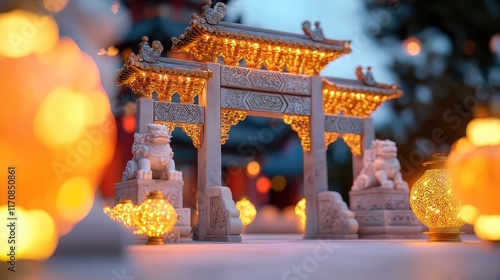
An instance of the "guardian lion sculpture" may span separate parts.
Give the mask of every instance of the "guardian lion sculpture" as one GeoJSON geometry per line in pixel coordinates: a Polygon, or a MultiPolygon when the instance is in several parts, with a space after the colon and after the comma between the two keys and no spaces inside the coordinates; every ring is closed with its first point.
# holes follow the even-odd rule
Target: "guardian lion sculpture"
{"type": "Polygon", "coordinates": [[[395,142],[388,140],[374,140],[371,145],[371,149],[366,149],[363,159],[363,167],[360,173],[354,181],[352,190],[362,190],[375,187],[394,189],[408,190],[408,184],[403,179],[400,171],[401,167],[398,159],[397,158],[397,148],[395,142]]]}
{"type": "Polygon", "coordinates": [[[171,133],[170,133],[165,125],[153,124],[148,124],[147,127],[148,130],[145,134],[135,133],[134,138],[134,142],[132,147],[133,159],[128,162],[122,177],[122,181],[125,181],[133,179],[146,179],[150,180],[154,179],[167,180],[172,180],[183,181],[182,172],[175,170],[175,163],[173,159],[174,154],[170,146],[171,133]]]}

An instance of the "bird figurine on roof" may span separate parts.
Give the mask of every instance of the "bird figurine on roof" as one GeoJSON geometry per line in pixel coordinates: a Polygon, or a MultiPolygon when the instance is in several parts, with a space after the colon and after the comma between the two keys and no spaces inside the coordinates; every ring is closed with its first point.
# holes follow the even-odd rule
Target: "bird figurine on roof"
{"type": "Polygon", "coordinates": [[[161,43],[161,42],[157,40],[153,41],[152,46],[153,47],[150,46],[148,42],[149,38],[147,36],[143,36],[142,41],[139,45],[139,54],[137,55],[136,56],[133,52],[130,57],[137,61],[143,62],[143,61],[151,63],[155,63],[160,56],[164,48],[161,43]]]}

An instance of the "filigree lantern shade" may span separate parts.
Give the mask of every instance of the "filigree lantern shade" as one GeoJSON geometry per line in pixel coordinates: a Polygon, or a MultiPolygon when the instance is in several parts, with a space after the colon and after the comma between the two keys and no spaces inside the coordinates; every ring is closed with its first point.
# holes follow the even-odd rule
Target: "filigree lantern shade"
{"type": "Polygon", "coordinates": [[[134,228],[133,212],[134,212],[137,206],[129,199],[122,199],[112,208],[108,207],[104,207],[103,211],[113,220],[117,221],[123,224],[127,228],[134,228]]]}
{"type": "Polygon", "coordinates": [[[166,200],[161,191],[151,191],[147,198],[143,203],[139,205],[134,213],[134,221],[139,233],[145,234],[148,238],[147,245],[159,245],[164,244],[163,237],[172,230],[177,221],[177,214],[173,206],[168,202],[166,200]]]}
{"type": "Polygon", "coordinates": [[[428,241],[461,241],[460,236],[460,227],[466,223],[460,219],[460,210],[461,202],[453,197],[452,192],[452,182],[449,175],[449,171],[443,168],[446,160],[446,156],[442,154],[436,154],[431,161],[425,162],[423,165],[429,168],[423,175],[414,185],[411,190],[410,199],[410,204],[413,212],[420,221],[429,228],[429,232],[425,233],[429,235],[428,241]]]}

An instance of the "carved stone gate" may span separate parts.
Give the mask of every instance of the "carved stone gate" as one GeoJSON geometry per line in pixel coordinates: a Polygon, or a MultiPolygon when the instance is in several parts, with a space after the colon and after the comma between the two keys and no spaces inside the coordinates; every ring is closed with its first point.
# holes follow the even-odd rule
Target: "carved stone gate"
{"type": "Polygon", "coordinates": [[[357,228],[352,215],[339,195],[328,191],[326,157],[325,149],[340,136],[352,150],[354,177],[361,169],[361,156],[374,138],[373,122],[369,115],[387,99],[400,97],[402,93],[396,86],[376,83],[370,71],[363,73],[361,68],[356,69],[357,80],[339,79],[319,76],[319,72],[330,62],[341,55],[350,53],[349,42],[325,39],[318,24],[314,30],[307,21],[303,25],[305,35],[287,33],[249,27],[220,21],[225,13],[225,6],[219,2],[214,9],[207,5],[202,16],[193,15],[189,26],[179,38],[172,38],[172,50],[190,53],[202,62],[191,62],[159,57],[163,47],[155,40],[150,48],[147,38],[143,38],[138,55],[133,54],[118,73],[117,85],[128,85],[139,97],[137,109],[137,132],[144,133],[148,123],[164,123],[172,130],[178,126],[192,138],[194,146],[198,149],[198,221],[196,237],[200,240],[240,241],[241,225],[229,188],[221,186],[221,145],[227,141],[229,128],[249,116],[281,118],[299,135],[304,153],[304,188],[307,220],[305,238],[347,238],[354,237],[343,233],[355,233],[357,228]],[[172,96],[175,92],[179,94],[181,103],[172,103],[172,96]],[[159,101],[151,99],[153,91],[157,93],[159,101]],[[198,95],[198,104],[193,103],[198,95]]]}

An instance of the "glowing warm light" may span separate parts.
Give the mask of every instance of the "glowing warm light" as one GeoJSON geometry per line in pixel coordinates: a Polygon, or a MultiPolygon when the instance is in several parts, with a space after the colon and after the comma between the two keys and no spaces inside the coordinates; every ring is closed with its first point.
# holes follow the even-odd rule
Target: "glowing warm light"
{"type": "MultiPolygon", "coordinates": [[[[47,260],[53,254],[57,246],[58,241],[56,227],[53,219],[48,213],[42,210],[36,209],[28,211],[21,207],[16,205],[14,218],[17,218],[16,231],[14,235],[11,234],[9,227],[0,231],[0,239],[7,241],[10,236],[15,236],[15,259],[47,260]]],[[[10,261],[10,246],[0,246],[0,261],[10,261]]],[[[6,219],[13,216],[8,216],[9,211],[7,205],[2,205],[0,208],[0,218],[5,221],[9,221],[6,219]]]]}
{"type": "Polygon", "coordinates": [[[75,92],[69,88],[55,88],[49,95],[42,104],[36,114],[34,127],[37,139],[48,147],[55,148],[61,148],[77,139],[82,135],[86,121],[86,104],[87,99],[82,95],[75,92]]]}
{"type": "Polygon", "coordinates": [[[125,115],[122,119],[122,126],[124,130],[128,133],[133,133],[136,129],[136,119],[134,115],[125,115]]]}
{"type": "Polygon", "coordinates": [[[477,118],[469,122],[466,129],[466,133],[467,137],[471,142],[475,146],[491,146],[500,145],[500,119],[494,118],[477,118]]]}
{"type": "Polygon", "coordinates": [[[119,53],[119,49],[114,46],[109,46],[107,50],[104,48],[102,48],[96,53],[100,56],[106,55],[111,56],[115,56],[119,53]]]}
{"type": "Polygon", "coordinates": [[[246,226],[253,222],[257,213],[255,206],[246,198],[242,198],[242,199],[236,202],[236,208],[240,211],[240,215],[239,217],[242,222],[243,226],[246,226]]]}
{"type": "Polygon", "coordinates": [[[475,222],[474,229],[477,236],[483,240],[500,241],[500,215],[480,215],[475,222]]]}
{"type": "Polygon", "coordinates": [[[260,172],[261,168],[259,163],[255,161],[250,161],[247,165],[247,172],[250,176],[254,177],[258,175],[260,172]]]}
{"type": "Polygon", "coordinates": [[[163,244],[163,236],[169,233],[173,228],[177,220],[177,214],[174,208],[170,203],[166,201],[161,191],[152,191],[144,202],[137,207],[133,215],[134,221],[138,229],[138,233],[146,234],[148,237],[147,245],[158,245],[163,244]]]}
{"type": "Polygon", "coordinates": [[[272,189],[277,192],[284,190],[286,186],[287,182],[286,178],[285,177],[280,175],[276,175],[271,178],[271,181],[272,189]]]}
{"type": "Polygon", "coordinates": [[[410,37],[403,41],[403,47],[404,49],[409,55],[414,56],[418,55],[421,51],[421,42],[418,38],[414,37],[410,37]]]}
{"type": "Polygon", "coordinates": [[[468,204],[476,207],[479,214],[494,215],[500,215],[500,205],[497,198],[500,197],[500,172],[498,172],[498,166],[500,166],[500,146],[480,146],[466,153],[451,152],[449,159],[448,166],[450,170],[451,176],[454,182],[454,193],[464,204],[468,204]]]}
{"type": "Polygon", "coordinates": [[[113,14],[117,14],[119,12],[121,5],[119,1],[115,1],[111,7],[111,12],[112,10],[113,14]]]}
{"type": "Polygon", "coordinates": [[[82,105],[84,105],[85,115],[85,127],[95,126],[100,124],[104,122],[109,114],[110,110],[110,105],[108,97],[99,91],[88,91],[82,94],[82,105]]]}
{"type": "Polygon", "coordinates": [[[307,218],[306,213],[306,202],[305,198],[302,198],[296,205],[294,211],[295,209],[295,213],[299,219],[301,225],[302,231],[303,229],[304,231],[307,218]]]}
{"type": "Polygon", "coordinates": [[[113,220],[117,221],[123,224],[127,228],[135,228],[135,223],[133,219],[133,214],[136,209],[136,205],[132,201],[127,199],[123,199],[118,202],[113,208],[108,207],[104,207],[103,211],[113,220]]]}
{"type": "Polygon", "coordinates": [[[460,216],[463,221],[469,224],[474,224],[474,222],[476,219],[479,213],[476,207],[472,206],[473,205],[465,204],[467,205],[462,205],[460,212],[460,216]]]}
{"type": "Polygon", "coordinates": [[[93,187],[90,181],[84,177],[75,177],[64,182],[57,193],[56,200],[56,204],[59,214],[66,220],[72,222],[77,222],[83,219],[87,215],[91,208],[93,203],[94,197],[93,187]]]}
{"type": "Polygon", "coordinates": [[[268,193],[271,188],[271,182],[269,178],[264,176],[257,178],[256,185],[257,191],[262,194],[264,194],[268,193]]]}
{"type": "Polygon", "coordinates": [[[44,53],[50,50],[57,42],[59,33],[57,24],[53,18],[45,15],[37,14],[22,10],[15,10],[8,13],[0,14],[0,38],[4,38],[0,42],[0,56],[11,58],[18,58],[26,56],[32,53],[44,53]]]}
{"type": "Polygon", "coordinates": [[[452,150],[457,153],[463,154],[473,150],[475,147],[468,138],[464,137],[463,137],[458,140],[452,145],[452,150]]]}
{"type": "Polygon", "coordinates": [[[446,157],[435,155],[432,161],[424,163],[424,166],[431,166],[414,185],[411,190],[410,197],[410,202],[411,208],[417,218],[430,229],[428,241],[460,241],[460,227],[466,223],[460,218],[461,205],[461,201],[456,199],[453,195],[452,184],[448,170],[444,169],[444,165],[446,157]]]}
{"type": "Polygon", "coordinates": [[[56,13],[61,11],[65,9],[66,8],[69,1],[70,0],[43,0],[43,5],[48,11],[56,13]]]}

